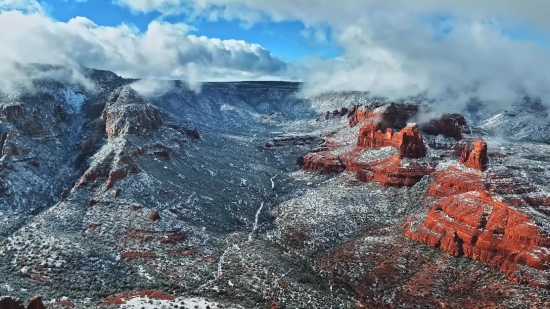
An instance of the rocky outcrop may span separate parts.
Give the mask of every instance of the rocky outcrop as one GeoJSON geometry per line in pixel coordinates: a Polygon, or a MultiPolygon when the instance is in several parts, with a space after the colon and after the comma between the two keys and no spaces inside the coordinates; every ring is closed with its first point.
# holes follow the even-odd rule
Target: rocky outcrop
{"type": "Polygon", "coordinates": [[[105,189],[107,190],[113,187],[114,183],[117,181],[125,178],[127,174],[127,172],[123,170],[110,170],[108,178],[105,184],[105,189]]]}
{"type": "Polygon", "coordinates": [[[510,280],[520,283],[527,283],[531,285],[546,288],[550,288],[548,268],[550,261],[550,236],[527,214],[513,208],[501,201],[495,200],[483,189],[478,190],[443,198],[432,207],[424,223],[417,225],[410,224],[406,232],[406,236],[425,243],[433,247],[442,249],[456,256],[466,256],[498,268],[507,274],[510,280]]]}
{"type": "MultiPolygon", "coordinates": [[[[479,141],[474,142],[472,152],[468,156],[465,162],[465,166],[469,168],[475,169],[479,171],[485,171],[487,167],[489,161],[487,153],[487,143],[481,140],[477,140],[479,141]]],[[[462,155],[460,160],[463,160],[462,155]]]]}
{"type": "Polygon", "coordinates": [[[66,188],[65,188],[60,195],[59,201],[61,202],[65,200],[69,195],[70,194],[70,190],[66,188]]]}
{"type": "Polygon", "coordinates": [[[149,216],[149,219],[152,221],[157,221],[161,219],[160,215],[157,210],[152,210],[149,216]]]}
{"type": "Polygon", "coordinates": [[[3,309],[25,309],[23,302],[20,300],[13,299],[12,297],[0,297],[0,308],[3,309]]]}
{"type": "Polygon", "coordinates": [[[158,129],[162,123],[159,110],[154,106],[148,103],[131,88],[127,85],[116,90],[109,98],[101,118],[105,121],[106,126],[106,130],[108,138],[112,138],[120,136],[133,135],[146,135],[158,129]]]}
{"type": "Polygon", "coordinates": [[[420,132],[416,124],[409,124],[398,133],[394,134],[392,128],[387,128],[384,134],[381,130],[383,126],[380,123],[368,122],[360,129],[357,146],[361,148],[379,148],[391,146],[398,149],[400,158],[421,158],[426,156],[426,152],[421,133],[420,132]]]}
{"type": "Polygon", "coordinates": [[[328,151],[323,152],[311,153],[299,159],[298,163],[302,168],[304,170],[312,171],[316,171],[322,174],[339,173],[343,172],[346,168],[340,160],[339,157],[328,151]]]}
{"type": "Polygon", "coordinates": [[[404,165],[399,157],[395,155],[387,159],[373,162],[362,168],[357,171],[357,178],[363,182],[377,181],[384,186],[395,186],[400,187],[404,186],[411,187],[420,181],[424,176],[429,175],[435,171],[436,164],[420,163],[414,162],[404,165]]]}
{"type": "Polygon", "coordinates": [[[462,170],[462,169],[451,167],[449,169],[439,172],[435,180],[431,184],[429,190],[430,195],[438,197],[445,197],[457,194],[460,194],[475,190],[483,187],[481,174],[477,173],[462,170]]]}
{"type": "Polygon", "coordinates": [[[34,297],[29,300],[29,304],[27,305],[27,309],[45,309],[45,307],[42,301],[42,298],[40,297],[34,297]]]}
{"type": "Polygon", "coordinates": [[[447,137],[451,137],[458,141],[462,139],[462,129],[466,127],[466,121],[464,117],[460,114],[445,114],[441,117],[430,121],[421,125],[420,128],[423,132],[429,135],[442,135],[447,137]]]}
{"type": "Polygon", "coordinates": [[[538,215],[533,218],[532,213],[541,207],[550,205],[550,197],[539,189],[504,169],[484,172],[487,159],[487,144],[482,141],[476,141],[471,154],[466,147],[459,161],[479,172],[455,167],[439,172],[434,182],[430,185],[429,194],[438,197],[444,197],[433,205],[425,221],[421,223],[410,221],[406,231],[406,236],[444,250],[455,256],[465,256],[498,268],[507,274],[510,280],[521,283],[527,283],[534,286],[550,288],[550,274],[548,266],[550,262],[550,236],[542,227],[541,222],[547,219],[538,215]]]}

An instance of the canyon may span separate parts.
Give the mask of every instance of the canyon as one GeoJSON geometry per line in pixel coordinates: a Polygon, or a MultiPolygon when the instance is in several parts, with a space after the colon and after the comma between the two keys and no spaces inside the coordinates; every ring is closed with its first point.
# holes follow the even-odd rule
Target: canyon
{"type": "MultiPolygon", "coordinates": [[[[503,123],[487,122],[496,115],[477,107],[450,114],[433,112],[435,107],[421,100],[383,101],[359,92],[330,93],[307,98],[300,95],[300,83],[268,82],[203,83],[200,93],[190,89],[183,81],[171,81],[167,92],[153,96],[138,92],[133,81],[106,71],[90,70],[84,75],[96,85],[93,91],[80,86],[48,80],[33,80],[34,89],[20,88],[0,96],[0,296],[0,304],[6,308],[66,308],[123,308],[155,306],[256,308],[544,308],[550,305],[548,287],[550,184],[550,145],[528,138],[520,142],[498,136],[503,123]]],[[[526,108],[524,101],[515,108],[526,108]]]]}

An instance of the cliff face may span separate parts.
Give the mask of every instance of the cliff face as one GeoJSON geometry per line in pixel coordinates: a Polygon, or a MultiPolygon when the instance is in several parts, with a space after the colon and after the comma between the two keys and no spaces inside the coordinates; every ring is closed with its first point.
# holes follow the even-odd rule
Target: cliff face
{"type": "Polygon", "coordinates": [[[415,159],[425,157],[426,153],[425,147],[423,141],[422,136],[416,124],[410,124],[394,135],[392,128],[387,128],[383,134],[381,123],[368,122],[360,128],[357,145],[358,148],[371,148],[394,147],[398,149],[400,158],[411,158],[415,159]]]}
{"type": "Polygon", "coordinates": [[[475,169],[479,171],[484,171],[487,167],[488,162],[487,145],[484,141],[479,140],[474,143],[472,152],[468,156],[465,162],[465,166],[469,168],[475,169]]]}
{"type": "Polygon", "coordinates": [[[389,106],[378,110],[356,109],[352,124],[363,123],[358,133],[356,148],[342,152],[336,147],[323,152],[308,154],[304,169],[325,173],[345,170],[355,173],[358,179],[365,182],[376,181],[383,186],[412,187],[427,175],[435,176],[427,191],[428,195],[440,199],[432,205],[426,219],[421,222],[411,218],[406,226],[406,236],[435,248],[440,248],[455,256],[464,256],[497,268],[506,273],[510,280],[539,287],[550,288],[550,234],[541,225],[550,209],[550,196],[512,172],[515,167],[497,166],[506,155],[495,155],[490,169],[487,143],[482,140],[463,140],[462,131],[466,124],[463,116],[455,114],[447,115],[418,126],[410,124],[397,131],[389,123],[395,124],[395,119],[407,118],[406,113],[399,117],[387,112],[399,110],[389,106]],[[443,155],[438,159],[425,159],[426,151],[421,130],[428,135],[450,137],[456,142],[453,147],[439,148],[443,155]],[[436,172],[438,163],[457,160],[460,165],[452,164],[448,167],[436,172]],[[376,152],[383,153],[381,158],[376,158],[376,152]],[[394,149],[395,153],[391,154],[386,149],[394,149]],[[535,213],[544,214],[540,217],[535,213]]]}
{"type": "Polygon", "coordinates": [[[143,135],[148,134],[160,128],[162,123],[159,110],[152,105],[146,102],[129,86],[125,86],[118,89],[111,95],[107,102],[102,117],[106,124],[106,132],[108,137],[111,138],[128,135],[143,135]]]}
{"type": "Polygon", "coordinates": [[[426,123],[422,124],[420,128],[424,132],[429,135],[442,135],[447,137],[451,137],[458,141],[462,139],[462,129],[466,127],[466,121],[463,115],[459,114],[443,114],[440,118],[431,120],[426,123]]]}
{"type": "Polygon", "coordinates": [[[373,181],[378,181],[383,186],[395,186],[400,187],[404,186],[411,187],[420,181],[424,176],[429,175],[435,171],[436,164],[417,163],[413,162],[406,165],[402,164],[402,160],[399,156],[395,155],[387,159],[373,162],[363,167],[357,171],[357,178],[362,181],[366,182],[373,181]]]}
{"type": "Polygon", "coordinates": [[[548,263],[550,263],[550,235],[542,230],[528,214],[515,209],[506,203],[495,200],[484,190],[477,190],[444,198],[434,204],[423,224],[409,227],[406,232],[406,236],[425,243],[433,247],[442,249],[456,256],[465,256],[498,268],[507,274],[510,280],[520,283],[527,283],[531,285],[546,288],[550,287],[548,280],[548,263]]]}
{"type": "Polygon", "coordinates": [[[430,186],[428,193],[433,196],[444,197],[433,205],[424,223],[411,223],[406,229],[406,236],[436,248],[440,248],[455,256],[464,256],[480,261],[503,271],[513,281],[546,288],[550,287],[548,267],[550,263],[550,235],[541,226],[543,217],[533,216],[532,211],[544,211],[550,203],[549,196],[534,186],[524,181],[505,170],[497,170],[485,172],[487,165],[487,144],[482,141],[475,141],[472,152],[463,151],[459,161],[475,171],[453,167],[440,172],[430,186]]]}
{"type": "Polygon", "coordinates": [[[349,110],[351,127],[363,122],[359,131],[354,150],[341,152],[339,149],[348,144],[347,140],[343,143],[334,143],[329,139],[324,142],[324,151],[313,151],[297,161],[303,170],[319,172],[323,174],[339,173],[345,170],[356,173],[359,180],[366,181],[377,181],[384,186],[412,186],[434,170],[436,164],[417,163],[403,164],[400,160],[405,158],[414,159],[426,157],[426,150],[420,130],[416,124],[404,124],[407,120],[414,116],[417,111],[417,107],[412,105],[390,103],[383,106],[379,106],[375,109],[360,108],[362,106],[354,106],[349,110]],[[373,149],[380,149],[388,147],[395,148],[397,155],[378,159],[362,159],[363,154],[373,149]],[[403,128],[395,134],[391,126],[403,128]]]}

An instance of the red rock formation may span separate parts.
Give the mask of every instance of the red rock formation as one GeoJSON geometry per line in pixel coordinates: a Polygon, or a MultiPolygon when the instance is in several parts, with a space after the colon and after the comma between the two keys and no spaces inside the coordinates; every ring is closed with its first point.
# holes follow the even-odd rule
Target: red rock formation
{"type": "Polygon", "coordinates": [[[29,300],[29,304],[27,305],[27,309],[45,309],[45,306],[43,305],[42,298],[40,297],[34,297],[29,300]]]}
{"type": "Polygon", "coordinates": [[[92,222],[89,226],[90,231],[91,230],[95,230],[101,226],[101,224],[93,223],[92,222]]]}
{"type": "Polygon", "coordinates": [[[132,205],[128,208],[132,211],[135,212],[139,210],[140,208],[138,206],[132,205]]]}
{"type": "Polygon", "coordinates": [[[429,164],[412,162],[406,165],[403,165],[400,158],[395,155],[387,159],[380,161],[373,162],[367,166],[360,169],[357,173],[357,178],[362,181],[366,182],[375,181],[379,181],[382,186],[406,186],[410,187],[416,184],[425,176],[434,172],[436,164],[429,164]]]}
{"type": "Polygon", "coordinates": [[[460,114],[446,114],[441,117],[437,119],[432,120],[427,123],[421,125],[421,130],[429,135],[441,135],[454,138],[457,142],[462,139],[462,134],[461,132],[463,127],[466,126],[466,121],[464,117],[460,114]]]}
{"type": "Polygon", "coordinates": [[[61,202],[65,200],[69,195],[70,191],[69,189],[64,189],[60,195],[60,197],[59,201],[61,202]]]}
{"type": "Polygon", "coordinates": [[[349,126],[353,128],[354,127],[359,124],[363,123],[369,119],[373,119],[379,115],[372,112],[371,110],[367,109],[363,109],[358,107],[355,112],[349,119],[349,126]]]}
{"type": "Polygon", "coordinates": [[[470,154],[470,150],[468,146],[465,146],[462,150],[460,155],[459,162],[461,164],[465,164],[468,160],[470,154]]]}
{"type": "Polygon", "coordinates": [[[92,199],[93,200],[89,200],[87,203],[87,207],[92,207],[97,204],[97,201],[92,199]]]}
{"type": "Polygon", "coordinates": [[[388,128],[385,133],[382,133],[380,124],[376,124],[373,122],[368,122],[360,129],[357,146],[361,148],[379,148],[391,146],[398,149],[400,158],[420,158],[425,157],[426,153],[421,133],[415,124],[409,124],[398,133],[394,134],[392,129],[388,128]]]}
{"type": "Polygon", "coordinates": [[[106,298],[101,304],[109,306],[112,305],[121,305],[134,298],[147,298],[172,301],[176,299],[174,296],[167,294],[163,292],[150,290],[145,290],[143,291],[138,291],[123,293],[112,295],[106,298]]]}
{"type": "Polygon", "coordinates": [[[121,254],[121,258],[125,259],[140,258],[158,258],[158,255],[154,252],[149,252],[147,251],[143,252],[133,251],[129,251],[121,254]]]}
{"type": "Polygon", "coordinates": [[[0,309],[23,309],[25,308],[22,301],[14,299],[10,297],[0,297],[0,309]]]}
{"type": "Polygon", "coordinates": [[[111,188],[112,188],[116,181],[120,180],[126,177],[127,173],[126,171],[122,170],[110,170],[108,178],[105,184],[105,189],[107,190],[111,188]]]}
{"type": "Polygon", "coordinates": [[[156,107],[148,103],[141,97],[134,90],[127,86],[123,86],[111,94],[107,101],[106,106],[102,114],[102,118],[105,122],[105,128],[108,138],[112,138],[130,135],[136,135],[140,136],[149,134],[158,129],[162,123],[160,112],[156,107]]]}
{"type": "Polygon", "coordinates": [[[121,189],[119,188],[120,189],[116,189],[113,193],[113,198],[115,199],[119,197],[121,193],[121,189]]]}
{"type": "Polygon", "coordinates": [[[432,207],[424,224],[409,227],[406,232],[406,236],[425,243],[433,247],[442,249],[456,256],[464,255],[470,258],[481,261],[491,266],[497,267],[508,275],[509,279],[516,282],[527,283],[533,286],[549,288],[547,269],[550,262],[550,236],[545,232],[531,219],[529,215],[513,208],[504,202],[493,200],[489,194],[483,190],[450,196],[439,201],[432,207]]]}
{"type": "Polygon", "coordinates": [[[157,210],[152,210],[150,214],[149,219],[153,221],[157,221],[161,219],[160,215],[157,210]]]}
{"type": "Polygon", "coordinates": [[[166,244],[176,244],[176,243],[185,241],[188,239],[188,235],[185,233],[181,232],[177,232],[166,236],[160,237],[158,238],[159,242],[166,244]]]}
{"type": "Polygon", "coordinates": [[[464,171],[454,167],[452,167],[447,170],[440,172],[430,186],[428,194],[439,197],[445,197],[457,194],[460,194],[475,190],[479,188],[483,188],[481,174],[464,171]]]}
{"type": "Polygon", "coordinates": [[[323,152],[311,153],[301,158],[298,163],[301,165],[303,170],[316,171],[322,174],[339,173],[343,172],[345,169],[345,167],[337,156],[330,152],[326,151],[323,152]]]}
{"type": "Polygon", "coordinates": [[[477,140],[479,141],[474,142],[474,146],[472,151],[469,156],[465,164],[466,167],[478,170],[479,171],[484,171],[487,167],[488,161],[487,148],[487,143],[481,140],[477,140]]]}

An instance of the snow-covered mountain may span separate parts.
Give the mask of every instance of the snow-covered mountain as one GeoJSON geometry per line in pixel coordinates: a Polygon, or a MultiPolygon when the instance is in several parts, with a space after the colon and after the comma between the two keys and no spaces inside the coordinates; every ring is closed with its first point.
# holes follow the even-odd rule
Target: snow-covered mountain
{"type": "MultiPolygon", "coordinates": [[[[511,284],[502,275],[466,258],[449,261],[440,251],[405,239],[400,227],[407,216],[426,216],[429,199],[425,197],[430,175],[412,187],[382,187],[374,183],[361,183],[348,172],[338,175],[323,175],[301,171],[297,161],[313,149],[325,147],[328,139],[346,144],[346,151],[354,148],[360,127],[348,128],[348,118],[338,115],[340,108],[360,104],[384,111],[387,103],[372,100],[366,92],[331,93],[312,98],[302,98],[299,83],[273,82],[204,83],[198,93],[183,82],[164,82],[162,91],[144,91],[159,84],[123,79],[108,71],[87,70],[85,77],[94,87],[47,79],[34,80],[31,87],[18,87],[0,97],[0,294],[26,299],[40,295],[50,308],[73,302],[79,308],[124,304],[128,298],[127,308],[145,306],[152,297],[160,305],[201,306],[239,308],[348,308],[368,304],[390,308],[424,306],[437,308],[439,296],[422,294],[422,283],[445,287],[450,272],[462,275],[458,282],[482,299],[484,286],[503,286],[503,301],[510,306],[529,302],[537,306],[548,300],[547,291],[511,284]],[[440,270],[431,279],[419,277],[414,269],[425,269],[432,265],[440,270]],[[412,269],[401,279],[392,276],[402,267],[412,269]],[[359,277],[370,272],[378,274],[365,281],[359,277]],[[394,255],[397,259],[384,263],[383,255],[394,255]],[[414,260],[401,261],[406,254],[414,255],[414,260]],[[412,300],[423,295],[429,303],[412,300]],[[378,292],[372,299],[367,290],[378,292]]],[[[546,190],[550,176],[548,149],[546,131],[549,124],[544,105],[514,105],[513,110],[477,115],[481,121],[470,121],[464,139],[486,138],[490,149],[507,155],[506,164],[516,166],[527,180],[546,190]]],[[[429,146],[433,144],[449,150],[457,143],[453,138],[424,136],[429,160],[445,156],[446,151],[429,146]]],[[[361,155],[370,161],[396,154],[385,148],[361,155]]],[[[467,296],[461,294],[449,307],[465,305],[467,296]]],[[[420,99],[408,103],[424,105],[420,99]]]]}

